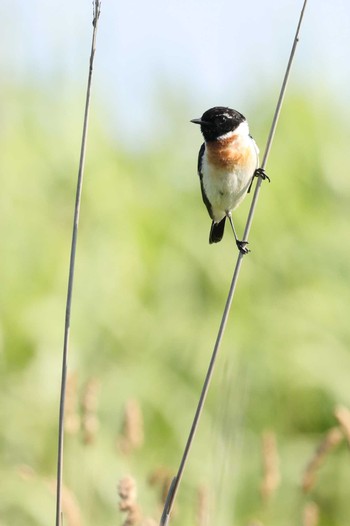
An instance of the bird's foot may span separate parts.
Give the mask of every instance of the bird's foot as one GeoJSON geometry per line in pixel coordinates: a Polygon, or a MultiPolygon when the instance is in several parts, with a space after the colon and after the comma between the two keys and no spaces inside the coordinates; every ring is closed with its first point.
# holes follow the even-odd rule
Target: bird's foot
{"type": "Polygon", "coordinates": [[[250,193],[253,182],[255,177],[261,177],[262,180],[268,180],[268,182],[271,182],[269,176],[268,176],[263,168],[257,168],[255,171],[253,176],[247,193],[250,193]]]}
{"type": "Polygon", "coordinates": [[[261,177],[263,181],[264,180],[268,180],[269,184],[271,181],[269,176],[268,176],[263,168],[257,168],[254,173],[254,176],[257,177],[261,177]]]}
{"type": "Polygon", "coordinates": [[[245,241],[236,240],[236,244],[241,254],[244,255],[250,252],[250,249],[247,248],[248,243],[249,242],[245,241]]]}

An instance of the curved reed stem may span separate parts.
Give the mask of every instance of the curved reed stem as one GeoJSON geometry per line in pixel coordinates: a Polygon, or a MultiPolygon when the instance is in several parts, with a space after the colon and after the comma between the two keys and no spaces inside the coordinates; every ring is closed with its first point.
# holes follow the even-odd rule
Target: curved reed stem
{"type": "Polygon", "coordinates": [[[76,252],[78,228],[80,211],[82,189],[86,150],[86,143],[88,127],[93,66],[96,47],[96,41],[98,21],[100,13],[101,0],[94,0],[93,5],[93,29],[87,86],[80,155],[74,212],[69,271],[65,316],[64,335],[61,378],[58,431],[57,477],[56,502],[56,526],[62,525],[62,482],[63,460],[64,430],[64,418],[67,376],[67,366],[69,346],[69,341],[71,310],[74,276],[76,252]]]}
{"type": "MultiPolygon", "coordinates": [[[[168,493],[160,522],[160,526],[165,526],[168,524],[171,512],[182,477],[189,453],[199,422],[213,373],[216,360],[226,325],[243,259],[243,254],[239,252],[223,314],[211,358],[200,396],[195,414],[179,467],[177,474],[174,478],[168,493]]],[[[295,53],[296,47],[299,41],[299,36],[302,22],[307,2],[307,0],[304,0],[288,62],[268,137],[261,167],[263,170],[265,168],[271,148],[285,94],[288,81],[295,53]]],[[[243,241],[247,241],[256,207],[260,191],[261,184],[263,179],[259,176],[257,181],[244,232],[243,241]]]]}

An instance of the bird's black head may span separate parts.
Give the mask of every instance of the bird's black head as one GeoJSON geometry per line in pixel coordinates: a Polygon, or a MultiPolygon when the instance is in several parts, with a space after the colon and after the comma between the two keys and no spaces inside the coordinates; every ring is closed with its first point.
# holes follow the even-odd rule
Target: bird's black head
{"type": "Polygon", "coordinates": [[[235,130],[240,124],[246,120],[242,114],[235,110],[225,107],[213,107],[205,112],[200,119],[194,119],[190,121],[201,126],[201,131],[204,137],[205,141],[214,141],[219,137],[227,133],[235,130]]]}

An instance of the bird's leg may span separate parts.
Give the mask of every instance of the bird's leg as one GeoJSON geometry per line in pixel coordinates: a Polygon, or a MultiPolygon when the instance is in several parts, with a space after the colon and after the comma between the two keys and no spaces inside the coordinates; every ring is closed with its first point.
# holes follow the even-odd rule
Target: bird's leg
{"type": "Polygon", "coordinates": [[[249,187],[247,193],[250,193],[253,182],[255,177],[261,177],[262,180],[267,180],[270,182],[271,182],[269,176],[268,176],[263,168],[257,168],[254,173],[249,187]]]}
{"type": "Polygon", "coordinates": [[[228,211],[227,210],[226,215],[228,217],[233,233],[235,238],[236,244],[241,254],[244,254],[242,255],[249,253],[250,251],[247,247],[248,242],[246,241],[244,241],[238,240],[236,232],[234,226],[232,218],[232,215],[230,211],[228,211]]]}

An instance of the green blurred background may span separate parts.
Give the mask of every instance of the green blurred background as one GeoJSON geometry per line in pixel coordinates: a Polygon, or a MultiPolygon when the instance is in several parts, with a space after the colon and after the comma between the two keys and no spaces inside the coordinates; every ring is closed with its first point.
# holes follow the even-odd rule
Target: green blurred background
{"type": "MultiPolygon", "coordinates": [[[[195,165],[201,137],[188,122],[213,104],[230,104],[246,114],[261,151],[265,144],[294,27],[277,26],[281,55],[269,68],[261,65],[262,83],[257,86],[257,78],[247,81],[262,40],[261,56],[272,52],[275,17],[296,17],[299,9],[287,2],[278,12],[271,6],[274,18],[253,21],[264,26],[263,36],[253,31],[253,43],[244,57],[233,59],[239,77],[206,85],[206,75],[173,79],[161,66],[152,79],[128,78],[126,70],[108,72],[107,47],[118,57],[118,42],[104,37],[104,27],[111,29],[111,4],[102,5],[100,32],[101,48],[97,49],[94,87],[77,256],[69,359],[68,426],[65,443],[64,482],[67,489],[64,525],[121,524],[116,486],[127,473],[135,477],[143,513],[159,521],[161,485],[177,471],[220,321],[237,254],[229,230],[220,246],[207,245],[210,222],[200,197],[195,165]],[[141,83],[134,108],[125,93],[141,83]],[[114,82],[122,91],[111,97],[114,82]]],[[[318,505],[321,526],[346,525],[349,515],[350,459],[345,439],[326,458],[308,495],[301,490],[303,472],[323,437],[337,423],[333,410],[339,405],[350,407],[349,261],[350,257],[348,140],[349,130],[342,39],[336,56],[331,56],[322,74],[310,68],[318,42],[306,40],[297,51],[294,77],[287,95],[268,166],[271,183],[263,186],[250,239],[252,253],[245,258],[214,378],[177,501],[173,525],[236,524],[292,525],[303,524],[303,509],[310,500],[318,505]],[[262,435],[267,430],[274,434],[278,449],[280,485],[269,498],[261,499],[263,472],[262,435]],[[208,494],[209,524],[198,519],[199,500],[208,494]]],[[[68,21],[70,41],[76,45],[66,65],[61,54],[51,56],[46,47],[56,38],[62,44],[66,35],[37,33],[47,20],[43,2],[33,2],[34,14],[18,0],[6,14],[18,39],[12,49],[9,28],[5,29],[8,57],[2,61],[1,170],[1,374],[0,445],[1,457],[0,526],[53,524],[55,502],[53,484],[56,467],[58,405],[65,302],[72,221],[91,26],[91,5],[80,1],[72,10],[72,19],[83,18],[78,30],[68,21]],[[41,35],[40,47],[45,58],[34,55],[41,35]]],[[[238,230],[242,233],[249,206],[250,196],[234,215],[238,230]]],[[[164,58],[169,70],[179,68],[180,54],[164,58]]],[[[258,3],[242,7],[243,33],[249,20],[249,10],[258,3]]],[[[186,13],[189,28],[199,7],[196,3],[186,13]]],[[[186,41],[189,57],[192,51],[199,43],[186,41]]],[[[152,56],[163,55],[158,47],[151,47],[152,56]]],[[[338,2],[339,21],[346,9],[338,2]]],[[[214,21],[219,32],[222,12],[214,21]]],[[[312,34],[310,17],[304,29],[312,34]]],[[[208,17],[215,8],[205,3],[208,17]]],[[[319,29],[324,18],[314,19],[319,29]]]]}

